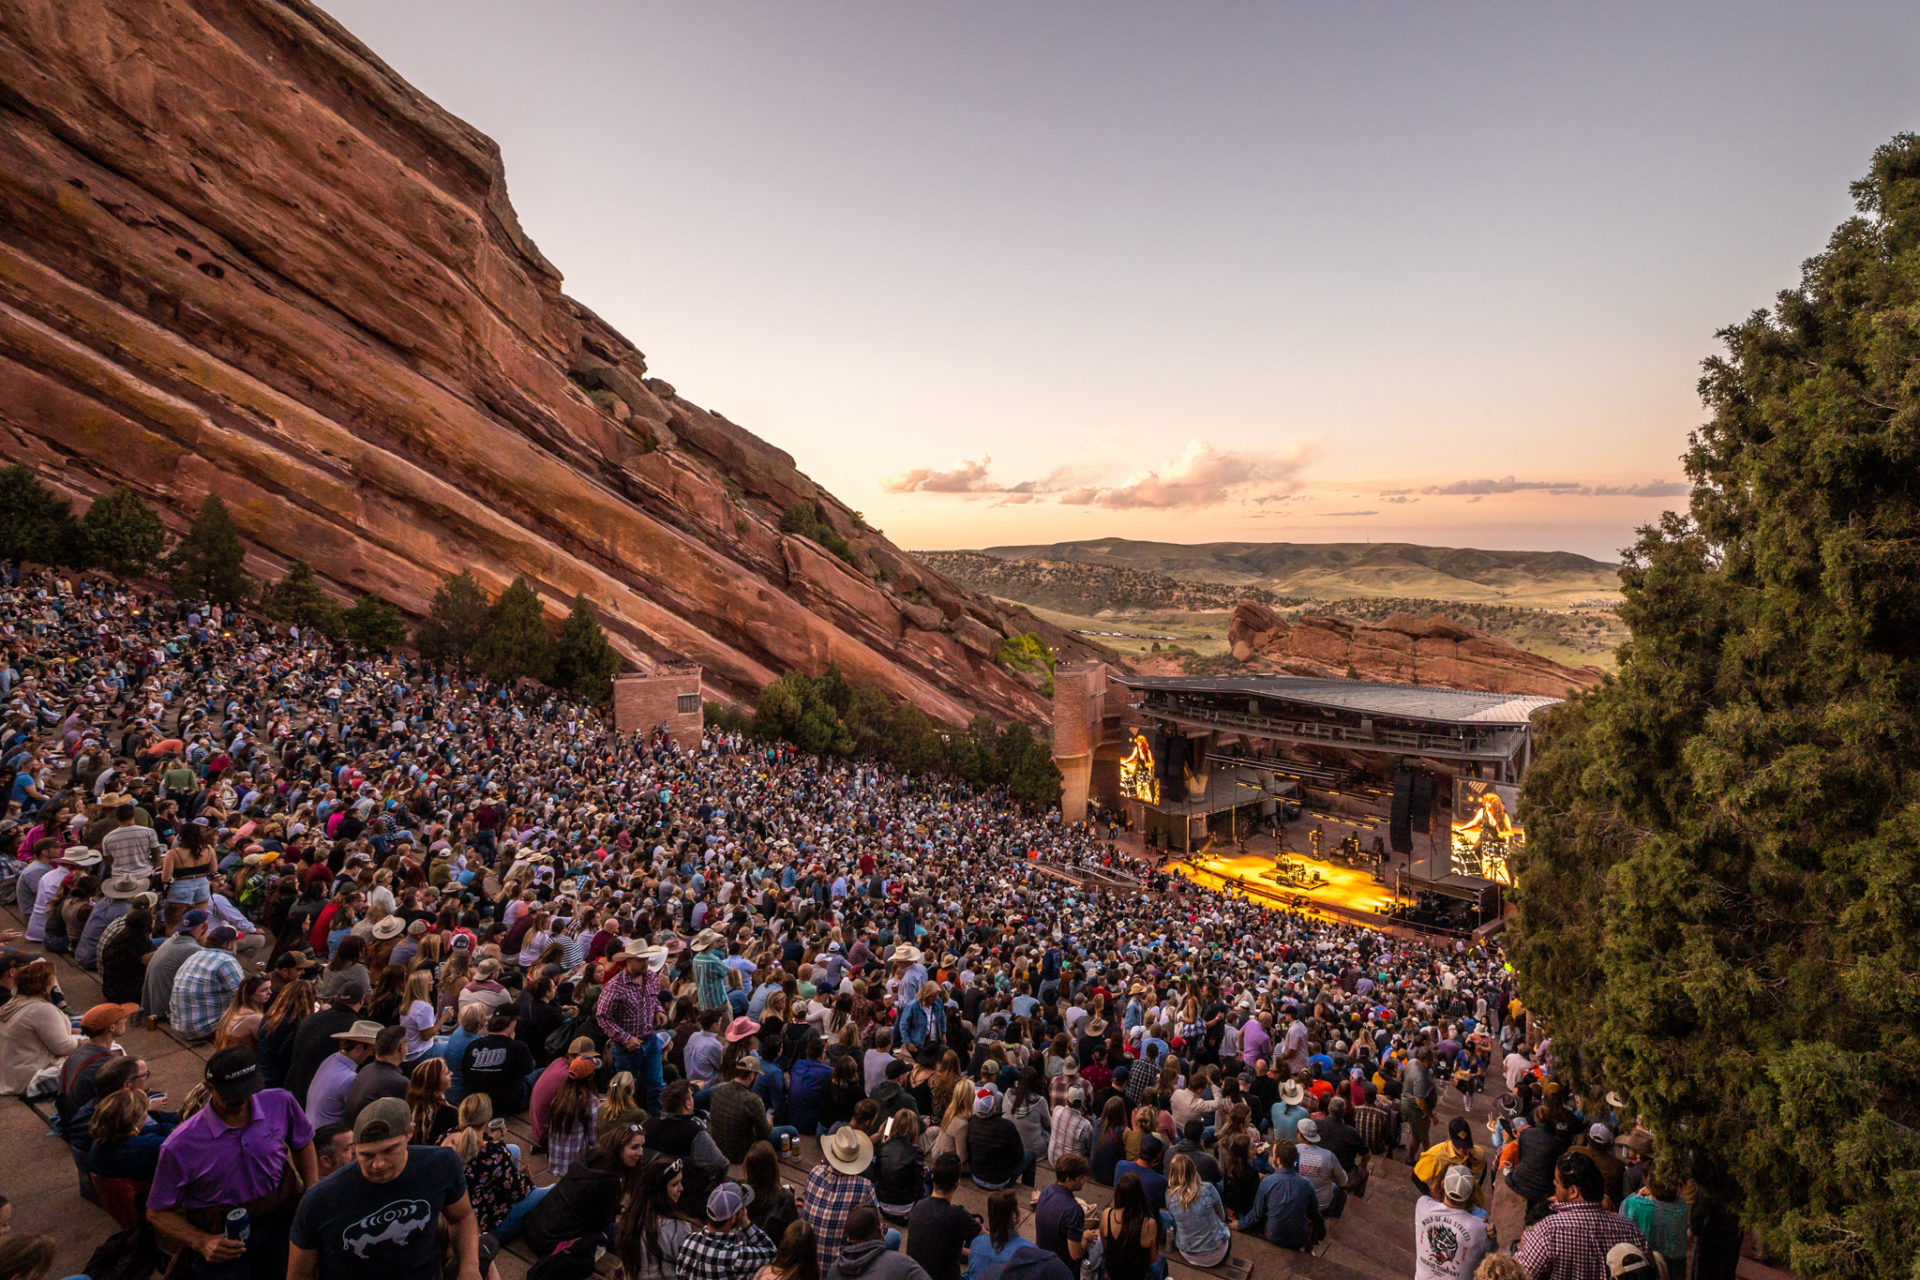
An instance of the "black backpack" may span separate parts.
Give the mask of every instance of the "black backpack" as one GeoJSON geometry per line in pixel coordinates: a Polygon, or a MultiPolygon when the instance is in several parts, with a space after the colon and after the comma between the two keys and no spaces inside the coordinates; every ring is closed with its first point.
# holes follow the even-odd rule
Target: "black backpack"
{"type": "Polygon", "coordinates": [[[596,1245],[592,1237],[581,1237],[561,1246],[548,1255],[536,1261],[526,1274],[526,1280],[588,1280],[595,1275],[596,1245]]]}
{"type": "Polygon", "coordinates": [[[152,1227],[144,1222],[135,1227],[120,1231],[108,1237],[90,1256],[84,1272],[91,1280],[149,1280],[164,1261],[156,1242],[152,1227]]]}

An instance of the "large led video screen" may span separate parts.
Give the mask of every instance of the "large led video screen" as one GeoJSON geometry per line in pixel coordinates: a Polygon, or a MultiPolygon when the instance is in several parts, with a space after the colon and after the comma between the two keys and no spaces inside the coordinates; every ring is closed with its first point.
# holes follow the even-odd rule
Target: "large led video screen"
{"type": "Polygon", "coordinates": [[[1512,785],[1465,778],[1456,781],[1451,829],[1451,869],[1454,874],[1478,878],[1509,886],[1513,884],[1513,865],[1525,842],[1525,835],[1515,816],[1519,789],[1512,785]]]}

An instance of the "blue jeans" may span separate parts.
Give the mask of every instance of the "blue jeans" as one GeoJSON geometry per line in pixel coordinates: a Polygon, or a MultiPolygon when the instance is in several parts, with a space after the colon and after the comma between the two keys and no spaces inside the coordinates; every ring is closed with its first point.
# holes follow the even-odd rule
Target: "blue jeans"
{"type": "Polygon", "coordinates": [[[509,1213],[493,1233],[503,1246],[517,1238],[525,1219],[531,1211],[553,1188],[549,1186],[535,1188],[529,1195],[513,1206],[509,1213]]]}
{"type": "Polygon", "coordinates": [[[650,1112],[657,1115],[661,1109],[661,1096],[664,1089],[664,1071],[662,1036],[657,1032],[642,1038],[639,1047],[631,1050],[610,1042],[609,1049],[615,1071],[626,1071],[633,1075],[636,1083],[638,1100],[650,1112]]]}

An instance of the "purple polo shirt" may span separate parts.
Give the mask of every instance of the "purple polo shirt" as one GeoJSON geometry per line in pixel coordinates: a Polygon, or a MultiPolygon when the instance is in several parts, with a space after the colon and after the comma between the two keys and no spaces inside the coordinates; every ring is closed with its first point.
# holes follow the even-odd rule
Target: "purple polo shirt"
{"type": "Polygon", "coordinates": [[[151,1209],[174,1210],[237,1205],[266,1196],[278,1186],[288,1161],[288,1150],[305,1146],[313,1140],[313,1127],[291,1094],[283,1089],[264,1089],[252,1098],[252,1118],[241,1128],[232,1128],[208,1106],[180,1125],[166,1139],[160,1152],[148,1203],[151,1209]]]}

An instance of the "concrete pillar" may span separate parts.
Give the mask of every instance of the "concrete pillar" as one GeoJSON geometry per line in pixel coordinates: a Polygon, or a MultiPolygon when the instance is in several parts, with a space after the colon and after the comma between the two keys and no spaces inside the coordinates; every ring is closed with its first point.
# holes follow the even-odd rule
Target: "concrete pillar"
{"type": "Polygon", "coordinates": [[[616,731],[623,735],[651,731],[665,724],[675,741],[686,750],[699,746],[704,718],[701,691],[702,668],[695,664],[663,664],[650,674],[631,674],[614,677],[613,704],[616,731]]]}
{"type": "Polygon", "coordinates": [[[1094,755],[1100,743],[1102,721],[1108,686],[1107,665],[1100,662],[1060,664],[1055,667],[1052,734],[1054,760],[1062,775],[1062,817],[1070,823],[1086,820],[1094,755]]]}

